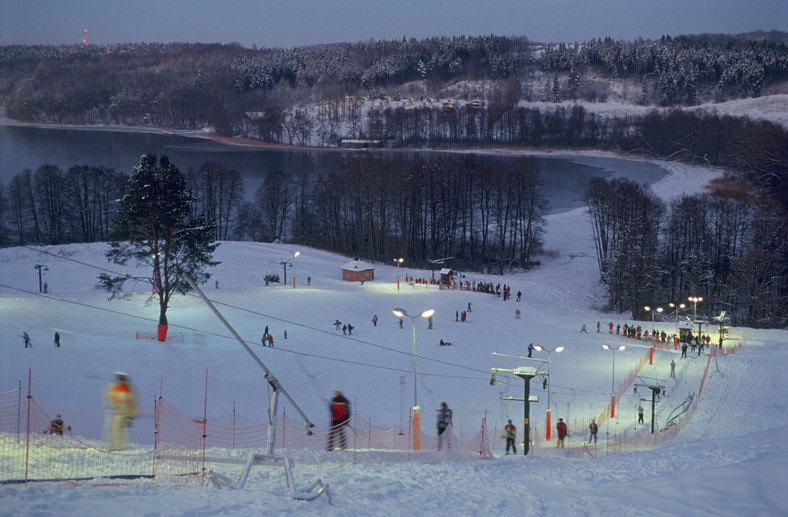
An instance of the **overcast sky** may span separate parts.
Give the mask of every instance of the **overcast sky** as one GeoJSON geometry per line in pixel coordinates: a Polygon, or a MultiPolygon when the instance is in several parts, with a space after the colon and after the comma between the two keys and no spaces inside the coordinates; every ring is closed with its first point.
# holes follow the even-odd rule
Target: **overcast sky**
{"type": "Polygon", "coordinates": [[[665,34],[732,33],[774,29],[788,31],[788,0],[396,0],[14,0],[0,0],[0,44],[65,44],[81,42],[86,28],[88,42],[98,44],[138,42],[236,42],[248,47],[290,47],[323,43],[354,42],[376,39],[424,38],[434,36],[469,35],[527,36],[531,41],[570,42],[610,36],[615,39],[632,40],[637,38],[656,39],[665,34]]]}

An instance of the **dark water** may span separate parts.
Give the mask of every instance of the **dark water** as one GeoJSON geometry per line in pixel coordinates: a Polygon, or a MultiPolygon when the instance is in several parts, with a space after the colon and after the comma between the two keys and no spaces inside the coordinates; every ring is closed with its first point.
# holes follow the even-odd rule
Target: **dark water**
{"type": "MultiPolygon", "coordinates": [[[[156,132],[20,126],[0,123],[0,183],[7,187],[12,177],[26,169],[34,171],[43,164],[54,164],[65,170],[74,165],[104,166],[128,173],[138,164],[140,156],[146,153],[165,154],[183,171],[198,167],[209,160],[239,171],[243,177],[247,195],[251,198],[267,173],[277,170],[295,177],[300,175],[315,176],[338,172],[345,157],[355,151],[339,150],[313,150],[251,147],[224,144],[196,137],[156,132]]],[[[668,174],[663,168],[651,163],[596,156],[578,156],[565,153],[547,156],[537,155],[551,212],[563,211],[582,205],[579,178],[621,176],[642,183],[654,183],[668,174]]],[[[405,163],[416,158],[429,159],[457,156],[453,153],[425,151],[362,151],[372,155],[374,159],[395,164],[399,162],[405,163]]],[[[494,155],[499,159],[506,161],[516,159],[511,155],[494,155]]]]}

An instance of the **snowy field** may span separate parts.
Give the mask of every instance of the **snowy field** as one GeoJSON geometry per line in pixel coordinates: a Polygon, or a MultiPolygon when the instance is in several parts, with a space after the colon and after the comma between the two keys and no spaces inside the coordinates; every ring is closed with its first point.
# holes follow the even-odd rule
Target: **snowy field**
{"type": "MultiPolygon", "coordinates": [[[[413,395],[411,322],[401,329],[391,310],[399,306],[414,314],[428,308],[436,309],[432,330],[417,320],[417,389],[425,431],[434,433],[434,414],[443,400],[453,409],[455,428],[478,430],[486,413],[488,427],[501,429],[508,418],[522,426],[522,403],[501,400],[504,396],[522,397],[522,380],[501,373],[491,387],[490,369],[531,366],[523,361],[491,355],[525,356],[528,343],[566,347],[565,352],[551,354],[551,402],[553,417],[572,421],[598,415],[609,402],[613,359],[601,344],[627,344],[627,350],[615,353],[616,385],[644,353],[643,344],[609,335],[604,325],[632,323],[627,315],[600,312],[604,304],[587,217],[582,209],[548,216],[546,246],[551,253],[536,271],[504,277],[467,274],[466,280],[511,284],[513,299],[505,302],[493,295],[395,284],[396,275],[431,278],[432,271],[375,263],[375,280],[363,284],[342,282],[340,268],[350,259],[321,251],[277,244],[224,242],[215,255],[221,263],[204,289],[226,318],[268,366],[311,420],[324,426],[328,420],[327,398],[340,385],[357,413],[382,428],[407,423],[413,395]],[[283,274],[282,261],[289,261],[287,286],[263,284],[268,273],[283,274]],[[257,345],[267,324],[277,342],[272,349],[257,345]],[[335,319],[354,325],[353,336],[345,336],[332,325],[335,319]],[[469,301],[473,306],[466,323],[455,322],[455,311],[467,310],[469,301]],[[524,294],[521,303],[513,300],[518,289],[524,294]],[[438,347],[440,338],[453,346],[438,347]]],[[[494,460],[447,461],[441,464],[404,463],[381,466],[353,464],[351,451],[333,453],[347,462],[296,462],[294,476],[300,486],[319,478],[330,485],[333,506],[323,497],[309,503],[289,498],[280,471],[254,469],[245,489],[161,487],[145,480],[125,486],[95,487],[53,483],[0,486],[0,516],[104,516],[327,515],[332,516],[411,515],[768,516],[785,515],[788,502],[784,483],[788,472],[788,424],[783,373],[788,362],[787,331],[733,328],[730,335],[744,343],[740,352],[714,360],[693,419],[674,440],[654,449],[604,457],[506,456],[497,439],[494,460]]],[[[158,307],[145,305],[146,289],[142,285],[131,299],[107,302],[106,294],[95,288],[100,268],[120,270],[103,258],[103,244],[0,249],[0,391],[12,390],[32,372],[32,395],[38,399],[78,409],[101,410],[101,391],[115,369],[129,372],[143,402],[151,401],[161,391],[172,404],[193,415],[202,415],[208,368],[208,418],[224,416],[235,407],[246,419],[265,421],[265,385],[262,372],[198,297],[176,297],[169,312],[170,332],[184,335],[184,343],[135,340],[136,331],[155,332],[158,307]],[[45,264],[49,296],[39,296],[36,264],[45,264]],[[61,329],[62,349],[52,347],[53,329],[61,329]],[[34,348],[22,348],[21,332],[29,332],[34,348]]],[[[665,381],[666,393],[657,408],[658,425],[691,393],[696,393],[708,357],[679,358],[677,353],[661,351],[640,374],[665,381]],[[669,360],[677,361],[677,379],[669,379],[669,360]]],[[[663,164],[672,174],[652,188],[664,199],[699,190],[717,172],[676,164],[663,164]]],[[[635,425],[639,395],[631,392],[620,399],[615,420],[600,429],[600,442],[617,433],[648,433],[648,425],[635,425]]],[[[532,425],[543,432],[547,396],[535,380],[531,390],[540,400],[531,406],[532,425]]],[[[656,322],[656,327],[673,333],[674,321],[656,322]]],[[[584,437],[573,433],[566,446],[578,446],[584,437]]],[[[651,321],[637,322],[649,330],[651,321]]]]}

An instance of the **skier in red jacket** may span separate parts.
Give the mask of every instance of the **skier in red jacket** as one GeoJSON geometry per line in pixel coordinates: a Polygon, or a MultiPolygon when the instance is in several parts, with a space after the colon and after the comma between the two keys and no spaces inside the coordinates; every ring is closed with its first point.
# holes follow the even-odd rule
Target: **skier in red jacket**
{"type": "Polygon", "coordinates": [[[567,426],[564,422],[562,418],[558,418],[560,419],[556,425],[556,429],[558,436],[557,447],[564,448],[564,440],[566,436],[568,436],[567,430],[567,426]]]}
{"type": "Polygon", "coordinates": [[[334,450],[335,443],[339,449],[346,449],[346,439],[344,431],[344,427],[348,424],[351,415],[350,404],[348,400],[343,396],[341,390],[337,387],[334,391],[334,396],[330,404],[331,422],[331,428],[329,436],[329,440],[327,450],[330,451],[334,450]]]}

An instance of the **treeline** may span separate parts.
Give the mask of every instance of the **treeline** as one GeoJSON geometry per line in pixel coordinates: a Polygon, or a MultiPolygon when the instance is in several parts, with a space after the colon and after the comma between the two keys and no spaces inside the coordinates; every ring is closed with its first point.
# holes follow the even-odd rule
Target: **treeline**
{"type": "Polygon", "coordinates": [[[687,303],[687,296],[701,296],[704,300],[699,311],[710,318],[725,310],[737,325],[760,327],[784,327],[788,322],[788,226],[784,210],[772,199],[764,198],[741,182],[727,177],[714,182],[707,193],[681,196],[665,206],[648,188],[625,179],[615,180],[591,179],[584,188],[584,199],[588,207],[597,253],[601,280],[607,288],[610,309],[630,312],[635,319],[649,319],[643,306],[662,306],[668,311],[667,302],[687,303]]]}
{"type": "Polygon", "coordinates": [[[681,110],[661,111],[654,110],[641,117],[627,116],[608,117],[589,112],[579,104],[570,108],[558,107],[548,111],[512,106],[497,111],[492,104],[489,110],[478,112],[472,108],[445,113],[432,110],[385,110],[377,117],[379,132],[404,145],[421,145],[431,147],[469,147],[477,143],[490,146],[501,145],[518,147],[588,149],[592,148],[619,151],[640,156],[718,167],[734,172],[769,196],[779,201],[783,210],[788,214],[788,131],[781,126],[765,121],[758,121],[706,112],[681,110]]]}
{"type": "MultiPolygon", "coordinates": [[[[610,80],[626,79],[642,85],[638,101],[645,105],[675,106],[761,95],[765,89],[788,78],[788,52],[781,33],[751,37],[664,37],[658,41],[621,42],[609,38],[570,45],[531,44],[526,37],[453,37],[349,43],[282,49],[246,49],[238,45],[196,44],[141,44],[50,46],[0,46],[0,97],[10,117],[23,121],[87,124],[156,125],[177,128],[213,127],[222,134],[235,135],[246,113],[264,113],[268,110],[283,124],[297,116],[299,106],[344,101],[347,95],[379,99],[384,95],[409,94],[438,95],[448,85],[486,81],[496,89],[509,80],[520,84],[518,100],[554,102],[569,99],[605,101],[610,80]]],[[[338,123],[350,124],[355,110],[334,111],[338,123]]],[[[487,88],[468,86],[468,94],[488,101],[487,88]]],[[[285,128],[272,133],[281,135],[285,128]]]]}
{"type": "Polygon", "coordinates": [[[664,36],[657,42],[629,42],[615,41],[610,38],[592,40],[581,45],[560,45],[546,48],[540,61],[544,70],[551,72],[564,72],[568,74],[572,98],[576,98],[577,87],[588,70],[598,71],[608,76],[636,78],[641,80],[641,103],[664,106],[695,105],[703,99],[718,101],[731,98],[760,96],[767,85],[783,80],[788,73],[785,42],[779,36],[776,41],[763,38],[757,43],[751,40],[713,35],[676,37],[664,36]]]}
{"type": "MultiPolygon", "coordinates": [[[[395,171],[363,154],[348,157],[340,173],[318,178],[291,178],[276,170],[269,173],[251,201],[247,201],[239,172],[212,162],[185,173],[194,201],[191,219],[212,221],[216,240],[285,241],[382,262],[401,256],[412,264],[428,267],[428,260],[453,256],[455,268],[499,273],[532,266],[542,247],[543,218],[547,205],[541,189],[540,175],[535,159],[525,157],[506,164],[472,154],[452,160],[415,161],[395,171]]],[[[108,241],[111,222],[129,176],[100,167],[73,166],[65,172],[53,165],[43,165],[34,173],[28,170],[14,176],[6,196],[0,187],[0,213],[2,244],[7,245],[108,241]]]]}

